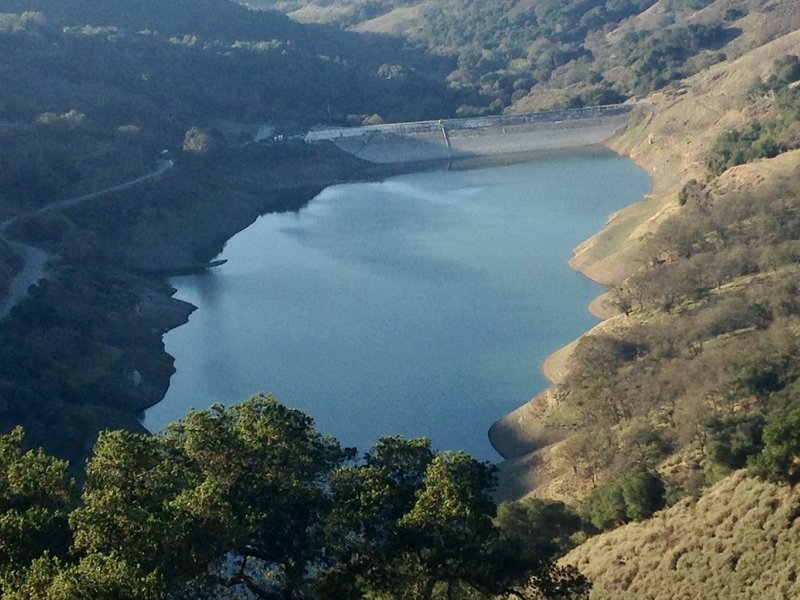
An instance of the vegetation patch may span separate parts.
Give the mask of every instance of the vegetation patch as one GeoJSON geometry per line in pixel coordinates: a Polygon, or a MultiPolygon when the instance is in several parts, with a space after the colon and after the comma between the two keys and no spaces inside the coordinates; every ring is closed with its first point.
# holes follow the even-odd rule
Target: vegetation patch
{"type": "Polygon", "coordinates": [[[800,595],[795,558],[800,531],[800,498],[790,486],[767,483],[747,477],[743,471],[738,471],[719,482],[698,499],[685,499],[648,520],[630,524],[590,539],[565,557],[564,564],[574,565],[594,582],[590,598],[597,600],[652,598],[656,600],[671,600],[676,598],[718,593],[735,600],[778,596],[790,598],[800,595]]]}
{"type": "Polygon", "coordinates": [[[708,159],[708,166],[713,175],[718,175],[733,166],[747,163],[762,158],[771,158],[790,150],[800,148],[800,88],[797,84],[800,80],[800,57],[792,54],[776,61],[773,74],[765,80],[755,85],[750,94],[752,102],[757,103],[769,100],[770,106],[768,117],[751,122],[746,128],[724,133],[717,141],[712,150],[708,159]]]}
{"type": "MultiPolygon", "coordinates": [[[[236,406],[192,413],[156,437],[111,430],[101,434],[88,463],[80,500],[63,462],[23,448],[22,429],[0,437],[0,521],[4,542],[0,557],[0,591],[5,599],[29,598],[151,600],[167,598],[420,598],[458,598],[489,599],[508,593],[520,598],[532,588],[539,598],[583,598],[589,585],[573,568],[555,566],[551,560],[560,547],[545,540],[537,548],[525,548],[518,532],[510,532],[495,524],[494,468],[459,452],[433,452],[429,440],[385,437],[359,460],[354,449],[341,447],[333,437],[321,435],[304,413],[284,407],[270,397],[256,396],[236,406]]],[[[547,525],[528,519],[527,538],[547,525]]],[[[570,521],[563,518],[564,533],[570,532],[570,521]]]]}

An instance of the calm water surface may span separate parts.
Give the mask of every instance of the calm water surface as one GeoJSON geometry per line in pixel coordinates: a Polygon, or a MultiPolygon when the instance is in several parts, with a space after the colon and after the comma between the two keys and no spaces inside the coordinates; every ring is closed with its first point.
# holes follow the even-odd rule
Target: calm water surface
{"type": "Polygon", "coordinates": [[[602,151],[539,158],[528,163],[460,171],[426,172],[396,177],[380,182],[330,186],[298,213],[268,214],[228,241],[220,257],[229,262],[205,274],[172,279],[178,297],[198,306],[188,324],[165,335],[166,350],[176,358],[177,371],[164,401],[147,412],[144,425],[155,431],[194,408],[204,408],[215,402],[233,403],[260,391],[273,393],[281,402],[308,412],[322,432],[333,434],[344,444],[366,450],[382,435],[429,436],[438,449],[464,449],[482,460],[498,459],[486,436],[491,423],[546,387],[538,367],[547,355],[594,324],[585,307],[602,289],[568,268],[567,262],[574,247],[601,227],[610,213],[642,196],[650,188],[649,178],[630,161],[602,151]]]}

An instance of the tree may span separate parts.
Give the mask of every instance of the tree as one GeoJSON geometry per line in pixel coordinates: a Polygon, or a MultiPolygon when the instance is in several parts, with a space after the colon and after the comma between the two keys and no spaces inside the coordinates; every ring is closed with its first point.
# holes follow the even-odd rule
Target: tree
{"type": "Polygon", "coordinates": [[[401,558],[405,548],[397,523],[413,506],[418,492],[424,484],[428,466],[434,458],[429,439],[404,439],[400,437],[384,437],[365,455],[363,464],[343,466],[335,471],[332,488],[333,506],[326,523],[331,560],[327,568],[319,572],[315,585],[323,596],[342,598],[361,598],[369,589],[385,589],[391,587],[392,572],[389,566],[401,558]]]}
{"type": "Polygon", "coordinates": [[[524,552],[532,557],[550,560],[561,556],[575,546],[571,537],[585,528],[583,521],[576,511],[560,501],[549,501],[536,498],[527,498],[522,501],[503,503],[498,506],[495,523],[504,535],[518,540],[524,552]]]}
{"type": "Polygon", "coordinates": [[[205,130],[195,127],[193,127],[186,131],[183,144],[183,151],[199,154],[204,154],[213,148],[212,139],[209,133],[205,130]]]}
{"type": "Polygon", "coordinates": [[[661,478],[654,472],[642,469],[632,469],[623,474],[620,485],[625,505],[626,517],[631,520],[640,520],[648,518],[655,512],[665,506],[665,487],[661,478]]]}
{"type": "Polygon", "coordinates": [[[67,517],[76,497],[74,483],[67,471],[67,463],[50,457],[40,451],[25,451],[23,441],[24,436],[22,428],[18,427],[6,435],[0,436],[0,576],[25,567],[46,550],[61,556],[65,555],[71,541],[67,517]]]}
{"type": "Polygon", "coordinates": [[[581,507],[581,512],[597,529],[608,530],[630,521],[649,518],[655,511],[665,507],[665,486],[660,477],[654,472],[644,469],[632,469],[622,473],[615,479],[594,489],[581,507]]]}
{"type": "Polygon", "coordinates": [[[751,461],[750,469],[753,474],[769,481],[793,484],[800,483],[800,409],[796,409],[785,415],[771,415],[763,432],[763,449],[760,454],[751,461]]]}
{"type": "Polygon", "coordinates": [[[204,571],[207,563],[226,547],[217,524],[192,513],[191,499],[197,483],[186,461],[164,438],[115,431],[101,433],[87,467],[82,506],[69,517],[75,536],[74,549],[81,557],[96,555],[113,556],[169,582],[197,576],[204,571]],[[195,549],[193,542],[206,536],[207,541],[195,549]]]}
{"type": "Polygon", "coordinates": [[[376,114],[371,115],[367,116],[362,120],[362,125],[366,126],[381,125],[385,123],[384,119],[380,115],[376,114]]]}
{"type": "Polygon", "coordinates": [[[194,411],[161,436],[149,437],[121,432],[102,434],[88,467],[83,506],[71,518],[76,532],[76,549],[87,554],[117,555],[132,564],[141,565],[146,573],[157,573],[171,588],[199,578],[209,586],[246,586],[260,594],[263,583],[252,572],[273,570],[271,585],[279,586],[283,598],[296,597],[305,584],[308,568],[321,557],[324,542],[322,523],[330,504],[329,488],[332,470],[352,455],[331,438],[322,436],[314,429],[312,420],[298,410],[287,409],[270,396],[256,396],[234,407],[213,406],[209,411],[194,411]],[[218,565],[236,565],[231,574],[218,565]]]}
{"type": "MultiPolygon", "coordinates": [[[[244,577],[246,563],[251,558],[273,567],[285,598],[301,594],[308,573],[322,558],[325,550],[324,521],[332,506],[331,487],[334,470],[354,456],[354,450],[342,449],[334,438],[322,435],[313,427],[313,420],[300,411],[285,407],[270,396],[256,396],[234,407],[213,406],[210,411],[192,413],[170,429],[167,435],[188,459],[198,476],[200,486],[222,494],[219,504],[209,504],[208,518],[213,520],[216,514],[222,514],[230,545],[228,550],[240,557],[240,574],[244,577]]],[[[197,500],[206,500],[201,494],[197,500]]]]}
{"type": "Polygon", "coordinates": [[[586,589],[586,581],[572,571],[554,568],[549,554],[522,550],[519,539],[505,535],[493,522],[496,507],[491,497],[495,484],[494,468],[459,452],[434,453],[428,440],[383,439],[360,462],[353,462],[355,451],[341,448],[336,440],[318,433],[309,417],[266,396],[256,396],[238,405],[193,412],[157,437],[118,431],[101,433],[87,468],[82,505],[68,514],[72,498],[65,465],[42,454],[22,452],[20,430],[0,439],[0,458],[6,469],[8,511],[0,517],[2,528],[20,522],[5,517],[30,505],[38,510],[23,516],[46,517],[54,510],[57,520],[32,519],[0,538],[0,549],[7,553],[0,577],[4,598],[77,600],[245,597],[280,600],[326,597],[336,598],[393,597],[429,599],[435,596],[484,599],[508,593],[525,598],[523,589],[532,586],[552,599],[586,589]],[[39,544],[42,531],[56,537],[39,544]],[[73,540],[70,553],[65,552],[71,530],[73,540]]]}
{"type": "Polygon", "coordinates": [[[413,508],[402,517],[399,523],[411,554],[417,561],[422,577],[422,598],[429,598],[436,583],[470,579],[487,566],[483,561],[484,542],[496,535],[491,521],[495,508],[488,493],[494,486],[493,470],[460,452],[438,455],[428,466],[425,483],[418,493],[413,508]]]}
{"type": "Polygon", "coordinates": [[[399,522],[406,547],[402,567],[414,580],[418,598],[430,599],[437,584],[443,585],[449,598],[463,589],[472,589],[488,596],[508,593],[520,595],[518,589],[531,582],[533,576],[550,572],[551,563],[543,557],[531,557],[522,552],[518,541],[501,535],[499,529],[492,523],[496,508],[490,497],[495,485],[494,468],[474,460],[462,452],[446,452],[436,456],[427,469],[425,485],[419,492],[414,506],[399,522]]]}
{"type": "Polygon", "coordinates": [[[344,467],[337,472],[334,484],[335,504],[327,524],[334,533],[336,559],[317,577],[316,590],[324,597],[349,598],[377,597],[430,598],[487,598],[506,593],[526,598],[522,590],[532,586],[548,598],[583,590],[587,582],[577,574],[554,569],[551,555],[536,548],[524,549],[520,539],[509,535],[494,524],[495,506],[490,497],[495,484],[494,469],[459,452],[431,453],[429,441],[384,437],[366,458],[363,464],[344,467]]]}
{"type": "Polygon", "coordinates": [[[581,511],[585,518],[600,530],[607,530],[618,526],[628,521],[627,516],[624,497],[621,488],[617,482],[612,482],[595,487],[586,499],[581,507],[581,511]]]}
{"type": "Polygon", "coordinates": [[[90,555],[74,565],[70,565],[49,556],[45,556],[36,560],[20,579],[14,582],[14,587],[3,594],[4,600],[109,600],[159,600],[165,597],[165,591],[156,574],[146,575],[125,561],[115,556],[90,555]]]}
{"type": "Polygon", "coordinates": [[[764,418],[761,414],[749,415],[743,415],[735,414],[727,416],[715,416],[706,423],[705,427],[706,433],[704,447],[706,462],[705,470],[710,481],[716,481],[734,470],[744,468],[750,458],[758,454],[762,448],[762,431],[764,427],[764,418]]]}

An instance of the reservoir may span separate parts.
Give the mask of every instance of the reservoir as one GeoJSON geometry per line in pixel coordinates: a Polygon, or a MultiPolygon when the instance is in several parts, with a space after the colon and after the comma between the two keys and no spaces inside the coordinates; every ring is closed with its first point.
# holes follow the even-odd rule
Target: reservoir
{"type": "Polygon", "coordinates": [[[490,424],[546,387],[538,368],[547,355],[595,324],[586,306],[602,289],[567,266],[573,247],[600,229],[612,212],[642,197],[651,188],[648,176],[631,162],[608,152],[595,150],[538,156],[525,162],[472,169],[430,171],[393,177],[381,182],[336,185],[325,189],[304,208],[295,213],[267,214],[228,241],[220,257],[228,262],[203,274],[172,278],[178,297],[197,306],[188,323],[165,335],[166,351],[175,357],[176,371],[165,399],[146,413],[144,425],[153,432],[192,409],[237,402],[259,392],[272,393],[284,404],[301,409],[314,419],[318,429],[364,452],[383,434],[431,438],[436,449],[462,449],[483,461],[499,459],[486,438],[490,424]]]}

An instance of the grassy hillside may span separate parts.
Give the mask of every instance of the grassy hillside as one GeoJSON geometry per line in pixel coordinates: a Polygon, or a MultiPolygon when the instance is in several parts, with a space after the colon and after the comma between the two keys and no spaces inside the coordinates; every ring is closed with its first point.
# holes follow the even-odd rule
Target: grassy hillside
{"type": "Polygon", "coordinates": [[[615,287],[609,299],[621,314],[605,322],[577,346],[568,372],[544,402],[527,404],[495,426],[493,434],[509,442],[508,452],[516,457],[505,465],[510,489],[560,497],[585,494],[592,481],[637,459],[672,472],[667,456],[685,467],[673,473],[673,483],[690,480],[699,463],[690,457],[702,452],[705,423],[715,415],[743,410],[770,410],[767,389],[757,393],[744,382],[746,372],[783,364],[774,389],[791,387],[796,377],[796,351],[784,334],[797,326],[793,303],[775,305],[792,296],[796,280],[797,206],[800,189],[797,167],[800,153],[794,151],[734,168],[715,176],[708,164],[716,144],[725,132],[769,116],[775,108],[773,93],[758,93],[756,84],[769,78],[779,58],[800,51],[800,33],[795,32],[687,80],[680,92],[660,92],[648,98],[651,106],[616,144],[653,173],[655,197],[612,218],[608,228],[580,248],[573,264],[591,276],[615,287]],[[768,220],[778,214],[788,229],[768,220]],[[631,452],[633,445],[643,445],[644,454],[631,452]],[[575,474],[587,477],[577,484],[575,474]]]}
{"type": "MultiPolygon", "coordinates": [[[[510,458],[500,468],[505,497],[532,496],[563,500],[577,507],[596,527],[613,531],[591,537],[565,557],[593,582],[592,598],[787,598],[799,595],[793,557],[798,553],[796,488],[798,389],[800,378],[800,307],[797,303],[800,251],[800,153],[795,133],[800,105],[800,31],[793,31],[770,42],[737,49],[738,58],[718,63],[677,84],[648,96],[626,132],[613,144],[653,174],[653,195],[613,216],[604,230],[578,248],[572,265],[612,288],[602,300],[606,320],[554,358],[561,366],[550,370],[555,386],[493,426],[492,438],[510,458]],[[621,524],[644,516],[628,504],[646,499],[676,505],[636,524],[621,524]],[[662,487],[634,493],[623,483],[630,472],[652,473],[662,487]],[[743,466],[769,478],[780,472],[778,485],[746,477],[743,466]]],[[[783,26],[749,16],[741,35],[751,40],[783,26]]]]}
{"type": "Polygon", "coordinates": [[[800,497],[793,488],[761,482],[747,477],[744,472],[737,472],[718,483],[699,499],[687,499],[643,522],[630,524],[590,539],[562,559],[562,563],[576,566],[593,581],[591,599],[631,599],[672,600],[683,598],[751,599],[756,598],[797,598],[800,594],[796,560],[800,535],[800,497]]]}

